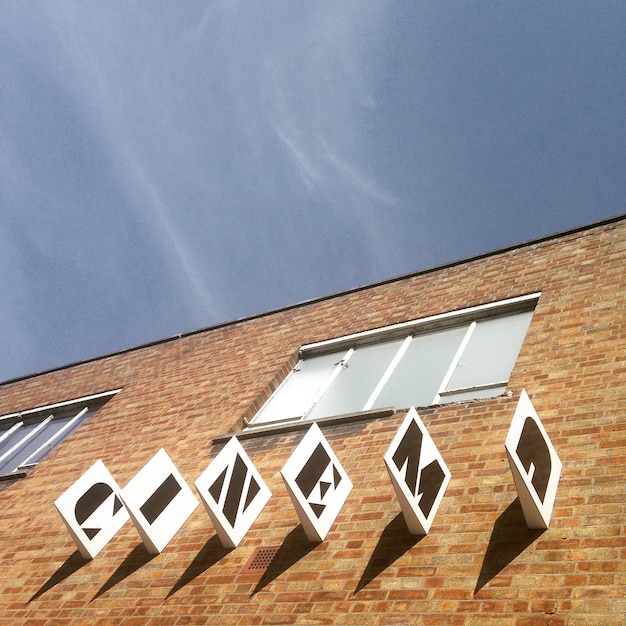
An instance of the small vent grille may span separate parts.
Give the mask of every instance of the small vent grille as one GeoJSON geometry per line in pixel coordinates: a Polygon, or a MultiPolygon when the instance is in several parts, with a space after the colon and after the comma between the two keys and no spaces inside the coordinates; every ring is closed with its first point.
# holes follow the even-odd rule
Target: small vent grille
{"type": "Polygon", "coordinates": [[[275,557],[279,550],[279,547],[265,547],[261,546],[256,548],[246,564],[243,570],[244,573],[254,573],[266,571],[275,557]]]}

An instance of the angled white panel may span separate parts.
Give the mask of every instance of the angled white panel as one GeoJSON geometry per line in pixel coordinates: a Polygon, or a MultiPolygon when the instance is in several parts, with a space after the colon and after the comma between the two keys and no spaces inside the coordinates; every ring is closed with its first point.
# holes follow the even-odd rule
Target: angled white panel
{"type": "Polygon", "coordinates": [[[440,453],[415,409],[411,407],[397,432],[384,457],[385,462],[406,523],[410,533],[417,535],[424,535],[428,533],[444,495],[446,489],[451,478],[451,474],[440,453]]]}
{"type": "Polygon", "coordinates": [[[548,529],[556,495],[562,464],[525,390],[522,391],[505,443],[505,448],[527,525],[529,528],[548,529]]]}
{"type": "Polygon", "coordinates": [[[92,559],[98,554],[130,517],[120,498],[120,488],[102,461],[98,460],[53,503],[63,519],[83,558],[92,559]]]}
{"type": "Polygon", "coordinates": [[[239,544],[270,498],[271,493],[236,437],[232,437],[212,462],[194,483],[224,547],[234,548],[239,544]]]}
{"type": "Polygon", "coordinates": [[[161,552],[199,504],[193,493],[165,451],[161,449],[138,473],[122,491],[121,496],[140,535],[149,553],[154,554],[161,552]]]}
{"type": "Polygon", "coordinates": [[[349,494],[352,489],[352,484],[317,424],[313,423],[282,469],[281,473],[301,523],[309,541],[320,542],[324,540],[349,494]]]}

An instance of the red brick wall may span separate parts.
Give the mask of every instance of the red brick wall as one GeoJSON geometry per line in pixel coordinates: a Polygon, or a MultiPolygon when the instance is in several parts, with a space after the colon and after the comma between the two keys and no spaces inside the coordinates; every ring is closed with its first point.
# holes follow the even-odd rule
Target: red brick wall
{"type": "Polygon", "coordinates": [[[33,377],[0,386],[0,415],[117,388],[123,390],[39,465],[27,478],[2,485],[0,496],[0,623],[59,624],[177,623],[254,624],[530,624],[607,625],[624,623],[626,576],[626,424],[625,413],[626,353],[626,219],[531,245],[33,377]],[[537,291],[543,292],[509,384],[510,396],[419,410],[453,476],[428,537],[408,536],[382,458],[404,415],[321,428],[355,486],[324,543],[308,544],[280,477],[281,468],[303,435],[303,431],[245,439],[242,443],[274,495],[238,548],[223,550],[201,505],[159,556],[148,556],[129,522],[92,562],[82,562],[52,502],[97,459],[102,459],[122,487],[163,446],[191,486],[221,447],[212,441],[249,417],[293,364],[299,345],[537,291]],[[521,390],[525,386],[564,465],[549,531],[530,531],[524,526],[503,445],[521,390]],[[242,572],[255,547],[280,546],[279,554],[267,572],[242,572]]]}

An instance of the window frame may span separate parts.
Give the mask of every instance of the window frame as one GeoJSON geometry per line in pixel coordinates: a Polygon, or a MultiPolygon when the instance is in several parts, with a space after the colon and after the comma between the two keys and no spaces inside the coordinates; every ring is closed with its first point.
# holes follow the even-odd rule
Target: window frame
{"type": "Polygon", "coordinates": [[[52,433],[33,451],[26,456],[19,456],[19,464],[14,467],[10,465],[11,469],[0,470],[0,479],[5,479],[23,476],[39,464],[53,450],[58,446],[75,430],[80,427],[82,418],[89,412],[89,404],[94,402],[98,405],[92,410],[91,414],[96,412],[122,389],[113,390],[89,395],[72,400],[55,403],[17,412],[6,414],[0,416],[0,428],[9,425],[8,429],[0,435],[0,446],[12,436],[26,426],[35,425],[34,428],[21,437],[9,448],[0,452],[0,466],[15,453],[24,447],[49,425],[56,420],[69,418],[68,422],[52,433]]]}
{"type": "Polygon", "coordinates": [[[505,381],[493,381],[481,384],[451,389],[447,388],[479,322],[493,318],[499,318],[518,313],[534,311],[542,292],[534,292],[528,294],[426,317],[301,346],[298,354],[299,358],[298,362],[256,413],[246,424],[249,428],[266,427],[292,422],[311,422],[328,417],[310,418],[316,406],[342,370],[346,366],[357,348],[369,345],[390,342],[396,339],[403,339],[402,343],[366,402],[362,409],[352,413],[359,413],[371,411],[375,402],[404,355],[414,337],[428,333],[462,326],[468,323],[468,328],[451,361],[435,396],[428,406],[440,404],[453,395],[506,387],[509,379],[505,381]],[[269,404],[279,395],[294,371],[298,370],[306,359],[346,350],[345,351],[326,380],[312,398],[307,409],[302,415],[257,421],[269,404]]]}

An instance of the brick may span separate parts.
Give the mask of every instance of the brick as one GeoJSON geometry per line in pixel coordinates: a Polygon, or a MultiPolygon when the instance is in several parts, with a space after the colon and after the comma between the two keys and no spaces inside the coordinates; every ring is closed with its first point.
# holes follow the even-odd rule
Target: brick
{"type": "Polygon", "coordinates": [[[596,626],[601,623],[604,626],[623,626],[623,615],[607,614],[587,614],[583,615],[573,614],[569,614],[567,622],[568,626],[596,626]]]}
{"type": "Polygon", "coordinates": [[[625,355],[626,351],[626,219],[610,223],[229,324],[0,385],[0,415],[117,388],[123,390],[51,454],[25,479],[0,482],[0,624],[142,624],[418,624],[623,626],[626,546],[623,523],[626,476],[625,355]],[[212,439],[242,429],[297,362],[299,346],[537,291],[542,293],[504,397],[422,408],[419,412],[452,472],[452,480],[427,538],[409,537],[382,459],[405,413],[321,427],[355,486],[324,543],[308,545],[280,476],[281,467],[301,439],[303,431],[281,432],[241,440],[272,492],[272,498],[238,548],[222,551],[206,513],[200,506],[162,554],[150,559],[137,557],[140,538],[129,523],[91,563],[75,564],[73,544],[51,502],[96,460],[101,458],[122,486],[163,446],[190,485],[221,449],[212,439]],[[527,389],[564,465],[550,529],[532,539],[519,515],[506,526],[517,496],[503,445],[521,388],[527,389]],[[255,546],[280,546],[280,555],[265,573],[242,572],[255,546]]]}

